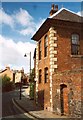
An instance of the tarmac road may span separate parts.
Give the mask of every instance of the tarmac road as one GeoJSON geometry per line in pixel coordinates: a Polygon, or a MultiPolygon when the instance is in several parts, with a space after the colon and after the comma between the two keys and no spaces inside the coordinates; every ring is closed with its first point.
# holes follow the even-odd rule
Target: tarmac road
{"type": "MultiPolygon", "coordinates": [[[[26,118],[28,117],[22,112],[13,104],[12,99],[13,98],[17,97],[15,96],[19,97],[19,91],[17,90],[18,91],[13,91],[5,93],[2,94],[2,118],[26,118]]],[[[15,119],[15,120],[16,120],[17,119],[15,119]]]]}

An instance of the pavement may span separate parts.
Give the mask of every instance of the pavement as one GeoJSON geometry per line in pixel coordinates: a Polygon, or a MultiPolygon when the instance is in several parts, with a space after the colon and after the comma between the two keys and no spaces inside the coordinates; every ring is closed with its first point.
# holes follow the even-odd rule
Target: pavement
{"type": "Polygon", "coordinates": [[[44,110],[39,106],[36,105],[34,101],[35,100],[30,100],[29,97],[29,89],[30,91],[29,87],[23,90],[21,100],[18,98],[13,99],[13,103],[18,107],[24,111],[24,113],[27,113],[33,117],[39,119],[40,118],[44,120],[46,118],[69,118],[67,116],[63,116],[57,115],[55,113],[45,110],[44,110]]]}

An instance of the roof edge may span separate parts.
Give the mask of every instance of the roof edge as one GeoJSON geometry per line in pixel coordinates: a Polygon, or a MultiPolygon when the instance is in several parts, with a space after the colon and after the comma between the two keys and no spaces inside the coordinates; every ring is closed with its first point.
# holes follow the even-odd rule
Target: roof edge
{"type": "Polygon", "coordinates": [[[80,17],[83,17],[74,12],[66,8],[61,8],[60,10],[55,13],[51,16],[47,17],[50,18],[52,18],[56,16],[58,14],[63,10],[65,10],[74,14],[80,17]]]}
{"type": "Polygon", "coordinates": [[[38,29],[34,35],[32,36],[31,40],[35,40],[36,41],[34,38],[34,37],[39,31],[42,27],[47,21],[52,20],[49,18],[48,17],[38,29]]]}

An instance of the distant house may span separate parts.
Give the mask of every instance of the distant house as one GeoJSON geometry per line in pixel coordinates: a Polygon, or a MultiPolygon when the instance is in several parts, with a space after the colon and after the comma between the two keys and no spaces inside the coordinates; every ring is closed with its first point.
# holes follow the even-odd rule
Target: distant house
{"type": "Polygon", "coordinates": [[[22,81],[21,80],[24,75],[24,70],[14,70],[15,78],[14,79],[14,83],[18,83],[22,81]]]}
{"type": "Polygon", "coordinates": [[[62,9],[58,10],[58,6],[52,5],[52,8],[50,12],[50,15],[37,31],[32,38],[34,40],[37,42],[36,50],[34,56],[35,73],[36,89],[35,97],[37,105],[38,104],[42,104],[40,105],[44,107],[44,110],[52,111],[58,114],[64,115],[68,115],[72,116],[77,117],[81,115],[81,79],[83,72],[83,26],[83,17],[82,17],[71,11],[65,8],[60,8],[62,9]]]}
{"type": "Polygon", "coordinates": [[[15,83],[19,83],[21,81],[21,77],[22,75],[21,71],[17,70],[14,72],[16,72],[15,75],[15,83]]]}
{"type": "Polygon", "coordinates": [[[24,76],[24,69],[20,70],[11,70],[10,67],[7,66],[5,69],[0,71],[0,76],[8,75],[6,76],[10,77],[11,81],[15,82],[13,83],[17,83],[21,82],[21,81],[24,76]]]}
{"type": "Polygon", "coordinates": [[[5,69],[0,71],[0,77],[6,75],[9,77],[10,77],[11,81],[13,81],[13,70],[9,69],[11,68],[7,66],[5,69]]]}

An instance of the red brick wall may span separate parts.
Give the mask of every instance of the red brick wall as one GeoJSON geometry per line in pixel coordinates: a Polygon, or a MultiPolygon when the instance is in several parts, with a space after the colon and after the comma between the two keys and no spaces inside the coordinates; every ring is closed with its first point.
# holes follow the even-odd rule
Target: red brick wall
{"type": "Polygon", "coordinates": [[[53,99],[53,109],[56,113],[61,114],[61,108],[60,91],[60,85],[63,84],[67,85],[68,91],[68,98],[64,98],[64,99],[68,99],[68,104],[69,108],[68,109],[68,113],[66,114],[70,114],[72,116],[79,116],[81,113],[81,82],[82,72],[81,68],[83,68],[82,65],[83,67],[83,57],[81,55],[83,55],[83,35],[81,33],[81,29],[77,28],[76,30],[76,28],[70,29],[70,28],[66,26],[67,27],[60,27],[58,28],[57,26],[57,33],[58,39],[57,43],[58,45],[57,49],[58,53],[57,56],[58,60],[57,63],[58,67],[56,71],[53,75],[53,93],[52,91],[53,99]],[[80,55],[75,55],[71,55],[71,37],[72,33],[78,33],[80,36],[80,55]]]}
{"type": "MultiPolygon", "coordinates": [[[[44,68],[47,67],[48,67],[48,73],[49,71],[49,66],[50,68],[49,61],[49,49],[48,52],[48,56],[46,57],[44,57],[44,38],[46,34],[41,38],[41,42],[42,46],[41,44],[42,48],[42,56],[40,61],[39,59],[38,65],[38,69],[41,69],[42,71],[42,79],[41,83],[38,84],[38,103],[40,103],[42,107],[43,105],[45,110],[46,108],[47,110],[48,105],[50,108],[50,102],[49,104],[50,100],[50,78],[47,83],[43,82],[45,81],[44,76],[44,68]]],[[[48,45],[48,50],[49,48],[49,43],[48,45]]],[[[49,36],[49,32],[47,33],[48,35],[49,36]]],[[[49,37],[48,38],[48,43],[49,41],[49,37]]]]}
{"type": "Polygon", "coordinates": [[[73,115],[76,113],[80,114],[79,111],[81,111],[81,105],[80,107],[81,101],[81,71],[76,70],[76,71],[71,70],[73,71],[57,72],[57,73],[53,75],[53,101],[54,111],[59,114],[58,110],[57,112],[57,107],[60,111],[61,113],[61,105],[60,96],[60,92],[58,92],[60,89],[60,85],[63,84],[67,85],[68,92],[67,96],[69,97],[64,99],[68,99],[68,114],[73,115]]]}
{"type": "Polygon", "coordinates": [[[81,31],[77,29],[72,29],[74,30],[67,28],[66,30],[65,28],[63,29],[59,28],[57,29],[58,33],[58,49],[57,47],[58,51],[58,56],[57,54],[58,60],[58,71],[62,71],[74,69],[82,67],[81,66],[81,59],[80,58],[75,56],[76,57],[72,56],[71,55],[71,37],[72,33],[78,33],[80,36],[80,52],[83,56],[83,52],[82,48],[83,50],[82,44],[83,46],[83,38],[81,38],[81,31]]]}
{"type": "MultiPolygon", "coordinates": [[[[80,35],[80,52],[83,55],[83,35],[81,35],[81,31],[80,28],[78,28],[78,27],[76,28],[76,23],[75,26],[72,24],[72,26],[69,25],[69,24],[66,24],[66,26],[63,26],[63,23],[62,26],[59,25],[59,28],[58,25],[55,28],[57,32],[57,37],[58,37],[58,40],[56,41],[57,45],[58,45],[56,49],[58,52],[57,55],[55,55],[58,58],[57,65],[58,65],[58,68],[56,69],[56,72],[54,73],[54,75],[53,75],[53,91],[52,91],[52,94],[53,94],[53,106],[54,106],[54,111],[56,111],[57,112],[58,111],[58,113],[60,112],[60,96],[58,94],[56,94],[56,92],[58,88],[58,93],[60,89],[60,84],[63,84],[63,83],[67,85],[69,93],[68,94],[71,94],[72,92],[69,91],[73,91],[74,94],[74,96],[73,96],[73,103],[72,104],[74,104],[74,107],[75,107],[75,102],[79,102],[80,101],[80,93],[81,93],[81,72],[77,70],[80,69],[83,63],[83,62],[80,56],[78,57],[78,56],[73,56],[71,55],[71,35],[72,35],[72,33],[78,33],[80,35]],[[63,73],[65,71],[65,73],[63,73]],[[77,71],[77,72],[74,72],[77,71]],[[73,26],[73,28],[72,27],[73,26]]],[[[44,83],[44,68],[47,67],[50,69],[50,58],[49,58],[49,53],[51,53],[49,52],[49,45],[48,45],[48,57],[44,58],[44,37],[45,37],[45,35],[41,38],[41,43],[42,43],[42,57],[41,60],[39,60],[39,62],[38,62],[38,69],[42,69],[42,82],[38,84],[38,101],[41,105],[44,106],[44,109],[46,109],[47,107],[50,107],[50,78],[49,79],[48,83],[44,83]]],[[[76,109],[72,107],[69,109],[70,111],[68,111],[68,113],[71,111],[72,113],[71,114],[75,111],[73,109],[76,109]],[[71,108],[72,110],[70,110],[71,108]]],[[[72,97],[72,95],[69,96],[70,97],[70,102],[72,98],[71,97],[72,97]]],[[[47,33],[49,37],[49,32],[47,33]]],[[[49,74],[49,77],[50,77],[50,74],[49,74]]],[[[77,105],[77,106],[80,106],[80,105],[77,105]]]]}

